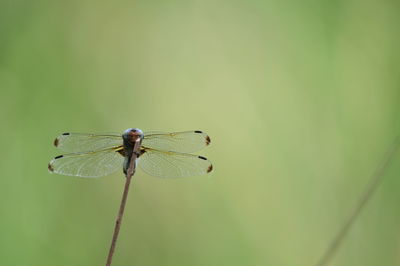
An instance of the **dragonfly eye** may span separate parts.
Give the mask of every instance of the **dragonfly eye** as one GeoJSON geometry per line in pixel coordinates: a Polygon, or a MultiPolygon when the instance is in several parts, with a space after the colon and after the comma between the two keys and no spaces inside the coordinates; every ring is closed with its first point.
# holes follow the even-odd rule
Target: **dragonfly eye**
{"type": "Polygon", "coordinates": [[[125,131],[122,136],[124,140],[125,140],[129,141],[134,142],[139,138],[143,138],[143,134],[142,130],[135,128],[130,128],[125,131]]]}

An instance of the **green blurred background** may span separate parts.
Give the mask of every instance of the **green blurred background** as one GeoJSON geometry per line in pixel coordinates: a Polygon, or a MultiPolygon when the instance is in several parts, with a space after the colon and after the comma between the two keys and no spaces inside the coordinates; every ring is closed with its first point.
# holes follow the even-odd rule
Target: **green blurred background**
{"type": "MultiPolygon", "coordinates": [[[[75,1],[38,1],[0,0],[0,115],[1,119],[0,188],[0,265],[104,265],[124,184],[122,173],[98,179],[84,179],[48,174],[46,163],[59,152],[52,146],[53,139],[62,132],[121,132],[130,126],[148,130],[177,131],[196,129],[205,130],[211,137],[213,144],[201,153],[213,161],[215,170],[211,175],[192,178],[166,180],[149,177],[139,170],[134,177],[113,265],[219,266],[266,265],[314,265],[349,213],[371,174],[394,139],[399,134],[400,70],[399,2],[371,0],[329,1],[75,1]]],[[[387,173],[385,181],[359,218],[330,265],[400,265],[399,154],[387,173]]]]}

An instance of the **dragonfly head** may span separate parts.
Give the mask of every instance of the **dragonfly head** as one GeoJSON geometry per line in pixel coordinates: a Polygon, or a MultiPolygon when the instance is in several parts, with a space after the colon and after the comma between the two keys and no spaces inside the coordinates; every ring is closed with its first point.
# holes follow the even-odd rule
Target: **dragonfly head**
{"type": "Polygon", "coordinates": [[[142,130],[135,128],[129,128],[131,129],[127,129],[123,134],[122,137],[124,140],[125,141],[129,142],[134,143],[141,140],[142,139],[144,135],[142,131],[142,130]]]}

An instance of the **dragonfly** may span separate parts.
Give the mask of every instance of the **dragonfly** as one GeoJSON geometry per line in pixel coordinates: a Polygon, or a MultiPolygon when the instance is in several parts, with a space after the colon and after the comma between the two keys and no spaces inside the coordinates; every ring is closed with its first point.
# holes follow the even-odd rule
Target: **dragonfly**
{"type": "Polygon", "coordinates": [[[204,156],[191,154],[202,149],[210,144],[211,140],[207,134],[200,130],[177,132],[145,132],[136,128],[131,128],[126,130],[123,134],[94,134],[72,133],[63,133],[54,140],[54,146],[66,153],[53,158],[48,165],[48,170],[53,173],[72,176],[83,177],[91,177],[95,178],[108,175],[122,169],[126,175],[128,169],[132,153],[135,153],[135,168],[138,164],[142,170],[149,175],[164,178],[175,178],[200,175],[210,173],[213,169],[213,164],[204,156]]]}

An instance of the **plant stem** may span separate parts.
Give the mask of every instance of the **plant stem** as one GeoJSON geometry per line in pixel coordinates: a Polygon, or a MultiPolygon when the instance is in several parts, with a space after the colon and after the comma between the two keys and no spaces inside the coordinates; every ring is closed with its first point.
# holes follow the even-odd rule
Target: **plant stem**
{"type": "Polygon", "coordinates": [[[393,144],[387,152],[381,164],[377,168],[370,178],[368,185],[359,199],[353,210],[330,244],[321,257],[319,261],[316,265],[319,266],[323,266],[328,265],[331,260],[334,256],[337,250],[353,224],[363,209],[375,192],[382,182],[386,171],[389,167],[393,160],[400,146],[400,136],[398,136],[393,144]]]}
{"type": "Polygon", "coordinates": [[[136,157],[137,157],[135,153],[133,153],[131,157],[130,163],[126,176],[126,180],[123,194],[122,199],[120,205],[119,211],[116,222],[114,231],[110,248],[108,255],[106,266],[110,266],[111,265],[116,243],[119,233],[123,216],[125,207],[130,185],[131,179],[135,171],[135,165],[136,157]]]}

